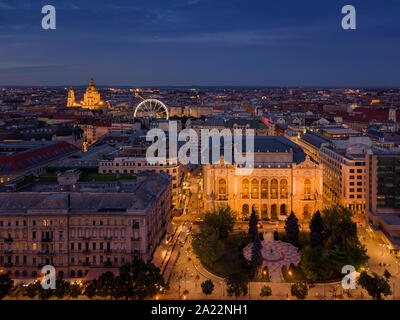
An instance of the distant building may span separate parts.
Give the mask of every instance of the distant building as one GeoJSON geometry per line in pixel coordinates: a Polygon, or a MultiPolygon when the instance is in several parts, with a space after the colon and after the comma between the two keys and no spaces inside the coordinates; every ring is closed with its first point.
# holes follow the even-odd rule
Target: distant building
{"type": "Polygon", "coordinates": [[[86,109],[99,109],[107,105],[101,100],[100,94],[94,84],[94,80],[95,79],[91,78],[89,86],[86,90],[84,97],[82,101],[78,103],[75,100],[75,95],[74,91],[71,86],[69,90],[67,102],[67,107],[80,107],[86,109]]]}
{"type": "Polygon", "coordinates": [[[29,175],[39,175],[45,171],[45,167],[57,161],[79,152],[79,149],[72,145],[64,141],[54,142],[32,142],[24,141],[22,142],[0,142],[0,183],[8,182],[29,175]]]}

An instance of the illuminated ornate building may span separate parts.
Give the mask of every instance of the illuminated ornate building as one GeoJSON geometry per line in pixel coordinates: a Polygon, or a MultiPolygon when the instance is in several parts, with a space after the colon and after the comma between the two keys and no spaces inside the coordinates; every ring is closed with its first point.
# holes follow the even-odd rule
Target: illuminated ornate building
{"type": "Polygon", "coordinates": [[[248,218],[253,208],[261,219],[285,220],[290,211],[294,211],[300,221],[306,221],[310,219],[315,211],[323,208],[323,175],[322,166],[306,155],[300,147],[284,137],[265,137],[257,136],[255,140],[254,168],[251,173],[242,172],[239,166],[223,162],[223,156],[218,164],[203,165],[204,183],[204,193],[205,209],[210,210],[221,204],[229,205],[232,209],[238,213],[238,218],[248,218]]]}
{"type": "Polygon", "coordinates": [[[94,84],[94,80],[92,77],[89,86],[86,90],[83,101],[82,100],[79,104],[75,102],[75,95],[74,91],[71,86],[68,94],[67,107],[79,107],[92,110],[94,109],[98,109],[104,106],[104,102],[101,99],[100,94],[94,84]]]}

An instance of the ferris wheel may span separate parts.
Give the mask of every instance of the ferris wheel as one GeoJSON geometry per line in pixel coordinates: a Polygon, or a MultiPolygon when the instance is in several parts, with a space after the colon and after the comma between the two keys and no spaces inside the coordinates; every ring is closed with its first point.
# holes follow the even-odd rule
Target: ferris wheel
{"type": "Polygon", "coordinates": [[[159,119],[164,119],[168,120],[169,118],[169,114],[167,106],[162,102],[156,99],[144,99],[141,94],[139,90],[136,90],[135,95],[137,97],[141,98],[143,101],[136,106],[134,113],[134,117],[151,117],[159,119]]]}

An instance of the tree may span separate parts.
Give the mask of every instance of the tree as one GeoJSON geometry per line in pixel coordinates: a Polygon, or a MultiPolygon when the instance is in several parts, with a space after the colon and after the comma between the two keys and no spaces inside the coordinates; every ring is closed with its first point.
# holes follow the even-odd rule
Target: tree
{"type": "Polygon", "coordinates": [[[212,228],[216,231],[219,240],[226,239],[229,235],[230,232],[232,232],[236,218],[235,214],[229,206],[223,205],[214,210],[205,214],[204,224],[212,228]]]}
{"type": "Polygon", "coordinates": [[[359,241],[357,237],[357,228],[356,223],[352,222],[352,217],[353,213],[350,209],[340,206],[335,205],[323,210],[322,214],[324,235],[325,240],[328,248],[334,248],[337,244],[345,242],[350,243],[358,243],[359,241]]]}
{"type": "Polygon", "coordinates": [[[81,295],[82,291],[80,285],[76,283],[70,285],[68,293],[71,298],[75,299],[79,297],[81,295]]]}
{"type": "Polygon", "coordinates": [[[58,279],[60,280],[56,280],[56,288],[54,293],[57,298],[59,299],[63,299],[68,293],[70,289],[70,283],[63,280],[64,279],[58,279]]]}
{"type": "Polygon", "coordinates": [[[113,273],[109,271],[104,273],[103,273],[99,278],[97,282],[97,294],[101,297],[105,298],[108,296],[112,296],[113,294],[114,289],[115,285],[115,278],[113,273]]]}
{"type": "Polygon", "coordinates": [[[390,280],[390,279],[392,276],[390,272],[386,269],[385,268],[384,274],[383,274],[386,279],[386,280],[390,280]]]}
{"type": "Polygon", "coordinates": [[[257,273],[263,262],[263,258],[261,252],[262,245],[260,240],[260,236],[257,231],[257,233],[255,237],[255,241],[253,242],[252,251],[251,249],[252,254],[250,263],[251,275],[254,279],[256,277],[257,273]]]}
{"type": "Polygon", "coordinates": [[[310,222],[311,241],[311,245],[313,248],[319,246],[323,244],[323,220],[321,216],[320,211],[317,211],[313,216],[310,222]]]}
{"type": "Polygon", "coordinates": [[[214,285],[212,281],[210,280],[205,280],[201,285],[202,290],[203,292],[206,296],[211,295],[214,290],[214,285]]]}
{"type": "Polygon", "coordinates": [[[299,237],[299,228],[298,219],[294,213],[293,210],[286,220],[285,225],[285,229],[287,237],[289,242],[295,245],[297,245],[299,237]]]}
{"type": "Polygon", "coordinates": [[[291,287],[291,294],[300,300],[305,300],[308,294],[308,287],[306,283],[302,283],[298,282],[299,283],[294,283],[291,287]]]}
{"type": "Polygon", "coordinates": [[[95,295],[96,297],[97,291],[97,285],[98,285],[96,280],[92,281],[90,281],[90,282],[86,284],[84,291],[84,295],[85,295],[90,299],[92,299],[95,295]]]}
{"type": "Polygon", "coordinates": [[[392,294],[389,282],[385,277],[378,276],[375,272],[372,277],[364,270],[360,275],[358,282],[358,284],[366,290],[371,297],[375,300],[382,300],[383,296],[387,296],[392,294]]]}
{"type": "Polygon", "coordinates": [[[209,226],[204,224],[200,230],[197,234],[193,235],[192,244],[193,249],[195,253],[199,258],[202,263],[207,266],[213,266],[216,261],[223,255],[224,251],[224,243],[219,239],[217,231],[213,228],[209,226]]]}
{"type": "Polygon", "coordinates": [[[131,269],[132,273],[132,281],[134,284],[134,294],[135,298],[143,300],[152,298],[158,294],[164,292],[166,288],[166,285],[163,277],[161,274],[160,269],[156,267],[153,263],[146,263],[142,260],[135,260],[133,264],[131,269]]]}
{"type": "Polygon", "coordinates": [[[254,241],[255,240],[258,233],[258,225],[257,227],[258,222],[258,218],[255,212],[254,208],[252,208],[252,210],[249,222],[249,228],[248,232],[251,237],[252,241],[254,241]]]}
{"type": "Polygon", "coordinates": [[[302,254],[301,259],[300,266],[305,275],[307,279],[314,281],[323,280],[327,280],[331,278],[334,272],[331,267],[331,262],[329,258],[329,252],[321,246],[313,247],[307,246],[302,249],[302,254]]]}
{"type": "Polygon", "coordinates": [[[240,272],[236,272],[229,275],[226,279],[227,289],[227,293],[230,297],[234,295],[237,298],[242,295],[246,295],[248,291],[248,279],[246,274],[240,272]]]}
{"type": "Polygon", "coordinates": [[[272,295],[272,291],[271,287],[268,286],[264,286],[261,288],[260,297],[265,297],[267,298],[272,295]]]}
{"type": "Polygon", "coordinates": [[[4,273],[5,274],[0,274],[0,300],[1,300],[8,295],[11,291],[14,285],[14,281],[13,280],[9,278],[8,274],[4,273]]]}
{"type": "Polygon", "coordinates": [[[34,299],[37,294],[39,293],[39,289],[41,286],[40,282],[39,281],[35,281],[37,282],[31,283],[27,286],[25,290],[24,295],[25,296],[29,297],[30,299],[34,299]]]}

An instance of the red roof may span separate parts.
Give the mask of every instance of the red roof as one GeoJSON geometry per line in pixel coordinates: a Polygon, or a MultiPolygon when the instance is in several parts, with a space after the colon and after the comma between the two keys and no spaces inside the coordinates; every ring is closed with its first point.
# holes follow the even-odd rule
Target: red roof
{"type": "MultiPolygon", "coordinates": [[[[79,149],[73,145],[63,141],[59,142],[53,143],[47,145],[43,145],[35,148],[35,143],[26,142],[16,143],[22,146],[27,145],[26,150],[21,152],[10,155],[6,155],[0,156],[0,171],[4,171],[9,172],[23,170],[42,165],[47,162],[52,161],[65,156],[72,153],[79,151],[79,149]],[[31,148],[29,148],[29,144],[32,144],[31,148]]],[[[7,144],[7,142],[0,145],[7,144]]],[[[15,144],[14,142],[9,144],[15,144]]]]}

